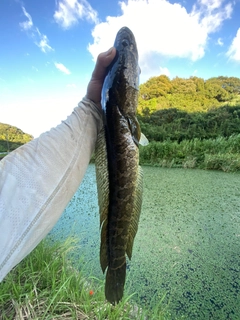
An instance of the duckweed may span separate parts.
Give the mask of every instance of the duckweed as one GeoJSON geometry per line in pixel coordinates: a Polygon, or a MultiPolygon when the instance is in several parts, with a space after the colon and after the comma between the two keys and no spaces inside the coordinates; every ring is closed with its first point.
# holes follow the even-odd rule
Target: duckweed
{"type": "MultiPolygon", "coordinates": [[[[126,286],[126,290],[129,294],[135,292],[134,298],[139,304],[153,309],[160,301],[166,309],[170,319],[240,319],[240,285],[239,281],[240,261],[240,191],[239,174],[228,174],[221,172],[197,170],[172,169],[153,167],[144,167],[144,197],[139,229],[135,240],[132,260],[128,261],[126,286]]],[[[52,239],[63,240],[70,235],[79,236],[79,250],[72,256],[76,266],[92,274],[98,278],[103,278],[99,262],[99,252],[100,236],[96,186],[94,165],[90,165],[79,189],[67,207],[58,223],[49,235],[52,239]]]]}

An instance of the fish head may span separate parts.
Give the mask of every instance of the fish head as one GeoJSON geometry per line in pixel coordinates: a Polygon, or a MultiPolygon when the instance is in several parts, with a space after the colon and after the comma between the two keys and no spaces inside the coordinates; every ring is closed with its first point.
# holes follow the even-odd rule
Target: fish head
{"type": "Polygon", "coordinates": [[[138,52],[136,43],[134,35],[131,30],[127,27],[122,27],[118,32],[115,39],[114,46],[116,49],[116,54],[115,58],[109,67],[108,73],[105,79],[103,87],[102,104],[103,112],[108,105],[116,105],[119,109],[120,112],[124,115],[135,114],[136,112],[138,100],[139,80],[140,69],[138,63],[138,52]]]}
{"type": "Polygon", "coordinates": [[[138,90],[139,82],[139,74],[138,57],[138,53],[137,46],[134,35],[130,29],[126,27],[122,27],[119,31],[116,36],[114,46],[117,50],[118,62],[117,60],[118,67],[118,71],[124,73],[126,84],[138,90]]]}

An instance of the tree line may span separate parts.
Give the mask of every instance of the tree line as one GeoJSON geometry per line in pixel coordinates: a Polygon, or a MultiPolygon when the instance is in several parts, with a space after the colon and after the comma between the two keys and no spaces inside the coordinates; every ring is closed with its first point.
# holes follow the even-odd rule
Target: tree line
{"type": "Polygon", "coordinates": [[[33,136],[29,134],[25,133],[20,129],[14,126],[12,126],[8,124],[0,123],[0,152],[7,152],[11,151],[28,142],[32,140],[33,136]]]}
{"type": "Polygon", "coordinates": [[[205,112],[214,107],[219,107],[225,105],[235,105],[240,104],[240,79],[235,77],[223,77],[223,76],[211,78],[207,80],[196,77],[191,77],[187,79],[177,77],[171,80],[165,75],[159,75],[161,76],[151,78],[146,82],[140,86],[138,112],[140,115],[147,116],[153,112],[164,109],[175,108],[189,112],[205,112]]]}
{"type": "MultiPolygon", "coordinates": [[[[185,79],[177,77],[171,80],[165,74],[150,78],[146,83],[140,85],[138,110],[138,117],[142,132],[146,135],[150,142],[148,146],[140,149],[140,159],[142,164],[152,164],[172,166],[197,167],[212,169],[219,169],[227,171],[240,170],[240,163],[239,150],[233,148],[239,144],[240,130],[240,79],[235,77],[216,77],[206,80],[196,77],[185,79]]],[[[0,122],[0,152],[11,151],[34,138],[15,127],[0,122]]]]}
{"type": "Polygon", "coordinates": [[[190,140],[195,138],[204,139],[210,139],[220,137],[218,136],[228,137],[234,134],[240,134],[240,106],[225,106],[211,109],[206,112],[193,112],[191,113],[174,108],[159,110],[147,116],[139,115],[138,117],[142,132],[146,135],[149,141],[158,141],[162,142],[167,140],[180,142],[183,140],[190,140]]]}
{"type": "Polygon", "coordinates": [[[162,76],[152,78],[140,86],[138,113],[138,117],[142,132],[146,135],[150,142],[148,146],[140,148],[140,160],[142,164],[147,164],[172,167],[180,167],[214,169],[228,171],[240,171],[240,149],[239,145],[240,133],[240,79],[235,77],[218,77],[205,80],[196,77],[192,77],[185,79],[177,77],[171,80],[167,76],[161,75],[162,76]]]}

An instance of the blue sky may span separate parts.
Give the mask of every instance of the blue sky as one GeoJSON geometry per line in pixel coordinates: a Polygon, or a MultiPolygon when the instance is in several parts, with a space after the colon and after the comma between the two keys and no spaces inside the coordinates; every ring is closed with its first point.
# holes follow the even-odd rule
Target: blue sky
{"type": "Polygon", "coordinates": [[[199,0],[194,1],[138,0],[119,1],[113,0],[34,0],[0,0],[0,122],[11,124],[36,137],[58,124],[68,116],[84,95],[98,54],[112,46],[117,32],[122,26],[126,25],[134,32],[139,50],[139,61],[141,72],[140,82],[145,82],[149,77],[165,74],[172,78],[177,76],[187,78],[194,75],[206,79],[219,75],[240,77],[240,0],[199,0]]]}

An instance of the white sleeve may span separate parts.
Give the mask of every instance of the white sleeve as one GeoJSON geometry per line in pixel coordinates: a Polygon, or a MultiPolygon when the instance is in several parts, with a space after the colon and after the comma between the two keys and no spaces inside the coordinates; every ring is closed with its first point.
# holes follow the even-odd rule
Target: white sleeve
{"type": "Polygon", "coordinates": [[[44,238],[53,227],[79,186],[87,168],[90,158],[95,146],[97,135],[102,125],[100,109],[89,99],[84,98],[69,117],[59,125],[35,139],[12,152],[0,162],[0,282],[8,272],[36,247],[39,242],[44,238]]]}

